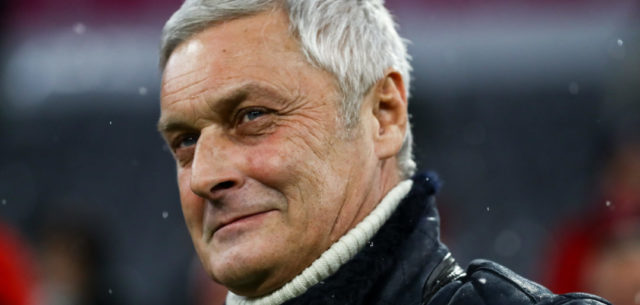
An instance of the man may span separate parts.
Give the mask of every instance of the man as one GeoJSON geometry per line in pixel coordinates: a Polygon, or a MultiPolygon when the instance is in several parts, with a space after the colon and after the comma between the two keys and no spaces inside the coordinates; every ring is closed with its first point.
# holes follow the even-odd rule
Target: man
{"type": "Polygon", "coordinates": [[[464,274],[439,239],[438,219],[433,197],[437,183],[430,176],[414,175],[407,107],[410,67],[404,43],[397,33],[391,17],[380,0],[305,1],[231,0],[187,0],[164,26],[161,56],[162,79],[160,130],[171,148],[177,163],[177,174],[183,213],[197,253],[211,277],[228,288],[227,304],[531,304],[600,304],[605,300],[582,294],[557,296],[496,264],[477,260],[464,274]]]}

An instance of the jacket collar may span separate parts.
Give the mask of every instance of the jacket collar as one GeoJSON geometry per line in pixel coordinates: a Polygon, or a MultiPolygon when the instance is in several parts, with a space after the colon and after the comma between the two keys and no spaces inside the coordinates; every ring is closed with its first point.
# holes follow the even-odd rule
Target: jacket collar
{"type": "Polygon", "coordinates": [[[302,295],[283,303],[287,305],[308,304],[419,304],[422,300],[423,286],[428,276],[447,254],[449,250],[439,241],[439,216],[436,209],[434,196],[439,186],[437,176],[430,174],[420,174],[411,178],[414,182],[409,194],[405,197],[392,215],[361,251],[345,264],[334,274],[310,288],[302,295]]]}

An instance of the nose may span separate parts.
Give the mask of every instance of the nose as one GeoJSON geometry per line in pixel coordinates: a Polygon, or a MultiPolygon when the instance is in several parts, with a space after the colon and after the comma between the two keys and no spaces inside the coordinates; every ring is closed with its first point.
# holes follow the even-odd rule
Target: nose
{"type": "Polygon", "coordinates": [[[192,191],[201,197],[213,200],[221,198],[224,194],[239,188],[243,185],[244,179],[241,170],[236,165],[242,164],[241,158],[241,154],[234,150],[234,144],[223,136],[215,133],[203,130],[197,142],[191,166],[191,177],[190,186],[192,191]]]}

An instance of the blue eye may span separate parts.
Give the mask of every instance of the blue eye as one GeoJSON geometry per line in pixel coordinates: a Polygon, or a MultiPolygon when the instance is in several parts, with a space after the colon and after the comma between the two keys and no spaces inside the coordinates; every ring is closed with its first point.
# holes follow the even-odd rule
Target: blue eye
{"type": "Polygon", "coordinates": [[[189,147],[196,144],[197,143],[198,137],[197,135],[188,135],[181,138],[178,143],[179,148],[184,148],[189,147]]]}
{"type": "Polygon", "coordinates": [[[252,121],[265,114],[265,112],[260,110],[249,110],[245,115],[246,120],[251,121],[252,121]]]}

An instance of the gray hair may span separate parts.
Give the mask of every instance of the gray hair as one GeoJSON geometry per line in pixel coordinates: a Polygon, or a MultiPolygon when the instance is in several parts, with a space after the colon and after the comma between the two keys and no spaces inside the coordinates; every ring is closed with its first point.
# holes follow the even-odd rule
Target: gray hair
{"type": "MultiPolygon", "coordinates": [[[[301,51],[310,63],[334,75],[343,98],[341,119],[347,127],[354,126],[358,120],[359,112],[363,98],[376,82],[382,78],[387,69],[392,68],[396,70],[402,75],[407,96],[409,91],[411,66],[406,48],[407,41],[401,38],[391,15],[384,6],[384,0],[186,0],[178,11],[168,20],[163,29],[160,58],[160,68],[164,69],[169,57],[177,46],[199,32],[216,23],[255,14],[272,9],[282,8],[288,13],[291,31],[301,44],[301,51]]],[[[412,135],[409,121],[407,123],[407,131],[400,151],[397,156],[398,166],[402,177],[407,178],[415,172],[416,166],[412,154],[412,135]]]]}

